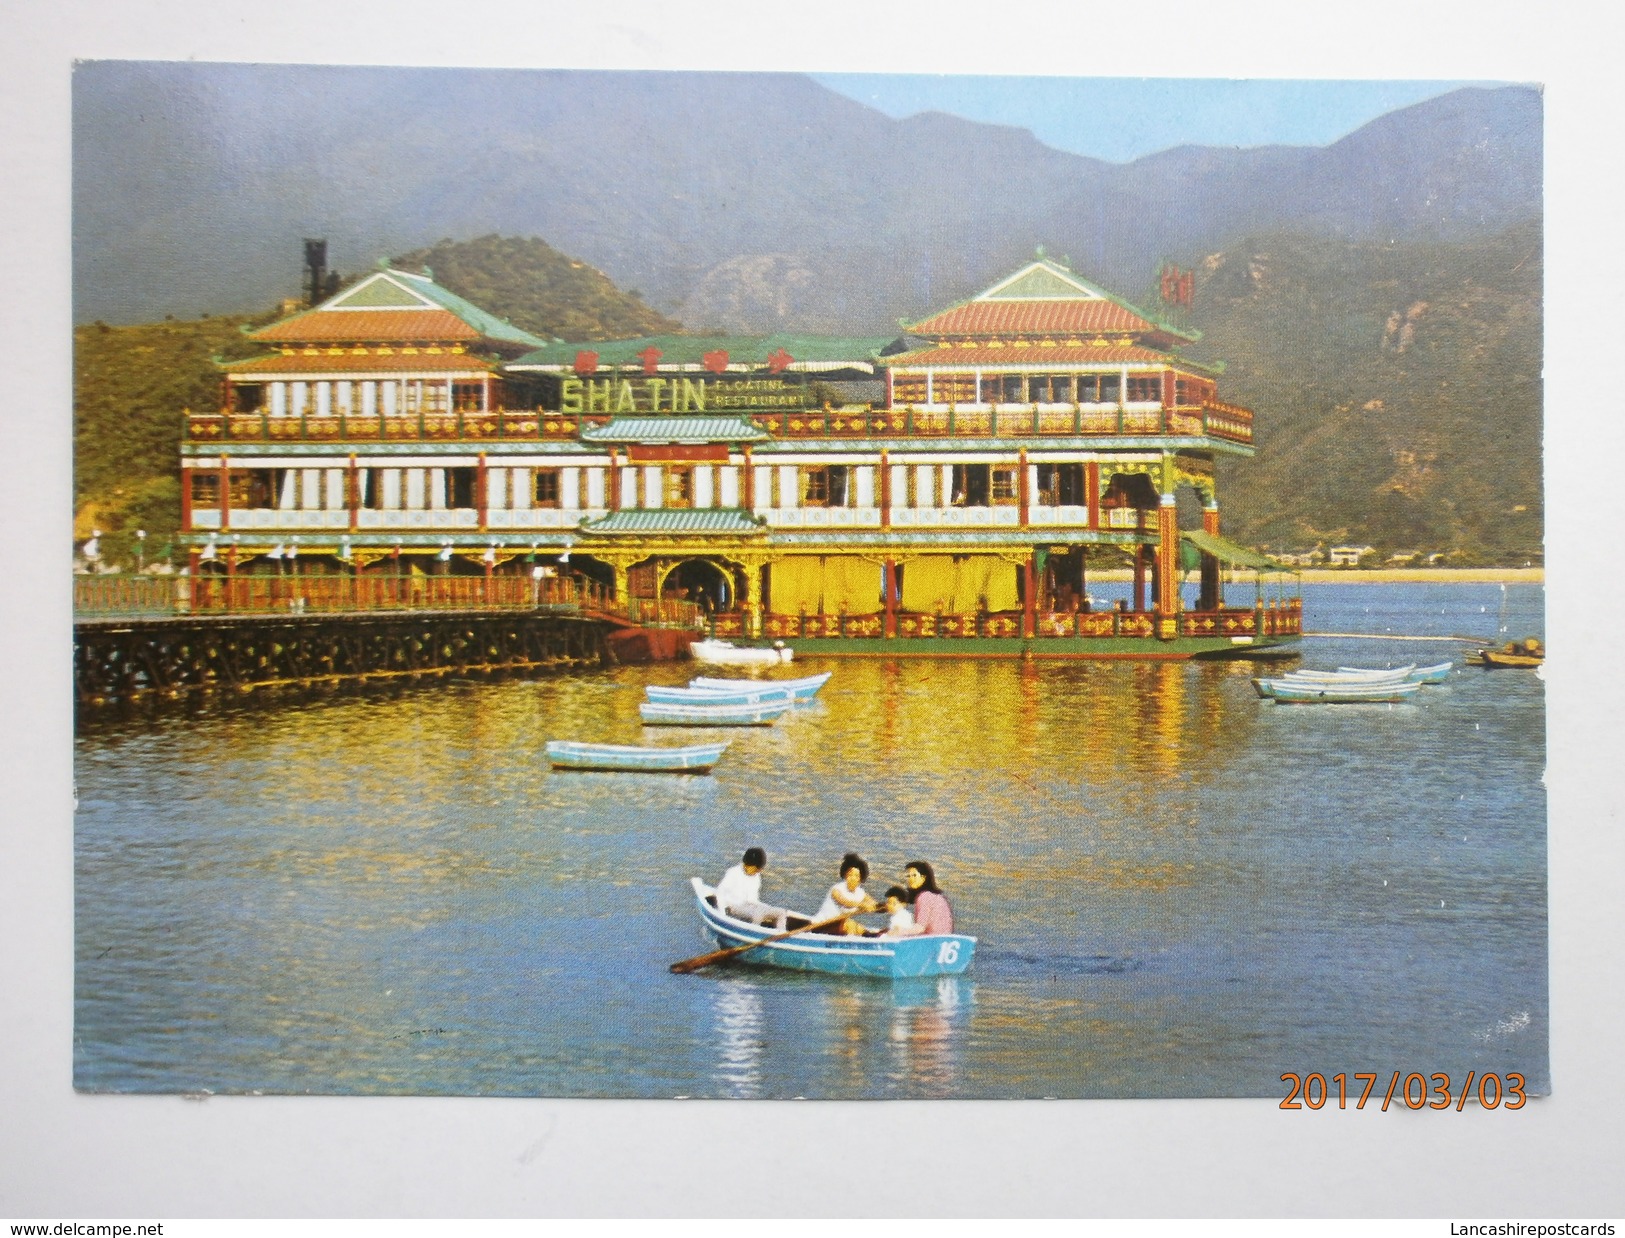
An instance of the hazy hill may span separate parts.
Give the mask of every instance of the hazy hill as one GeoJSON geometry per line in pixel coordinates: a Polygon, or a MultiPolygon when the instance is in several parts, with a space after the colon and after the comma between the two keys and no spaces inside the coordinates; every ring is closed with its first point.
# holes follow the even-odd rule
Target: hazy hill
{"type": "Polygon", "coordinates": [[[1284,229],[1349,239],[1448,239],[1490,233],[1540,212],[1540,96],[1532,89],[1464,90],[1387,115],[1328,148],[1176,149],[1120,166],[1050,149],[1025,131],[930,113],[895,121],[799,75],[403,69],[100,62],[79,66],[74,81],[75,288],[78,320],[143,321],[168,313],[250,311],[297,283],[300,236],[328,236],[333,264],[350,271],[447,236],[541,236],[695,329],[881,331],[971,293],[1043,245],[1108,285],[1136,294],[1161,255],[1218,248],[1236,236],[1284,229]]]}
{"type": "Polygon", "coordinates": [[[681,324],[649,308],[636,291],[622,292],[601,271],[557,251],[540,238],[509,238],[491,235],[467,242],[442,241],[393,259],[390,264],[408,270],[429,269],[437,282],[483,309],[502,305],[499,315],[522,329],[541,336],[577,340],[615,339],[681,331],[681,324]]]}
{"type": "Polygon", "coordinates": [[[1225,530],[1242,540],[1285,550],[1348,539],[1392,551],[1468,549],[1504,563],[1539,557],[1542,542],[1541,243],[1539,225],[1525,224],[1479,241],[1398,246],[1334,243],[1288,235],[1258,236],[1208,256],[1201,265],[1193,318],[1207,333],[1195,354],[1222,357],[1229,363],[1221,388],[1226,397],[1257,409],[1256,459],[1222,467],[1225,530]]]}

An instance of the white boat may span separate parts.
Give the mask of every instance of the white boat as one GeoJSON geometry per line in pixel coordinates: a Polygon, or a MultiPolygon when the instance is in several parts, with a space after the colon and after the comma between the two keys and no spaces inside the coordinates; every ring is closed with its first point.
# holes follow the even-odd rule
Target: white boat
{"type": "MultiPolygon", "coordinates": [[[[1427,684],[1434,684],[1444,682],[1454,664],[1451,660],[1446,662],[1424,667],[1414,667],[1406,677],[1409,681],[1427,684]]],[[[1338,668],[1340,673],[1359,673],[1358,668],[1338,668]]]]}
{"type": "Polygon", "coordinates": [[[1416,668],[1414,663],[1396,668],[1371,669],[1361,668],[1340,668],[1334,671],[1305,670],[1301,669],[1288,671],[1278,678],[1301,682],[1358,683],[1404,682],[1416,668]]]}
{"type": "Polygon", "coordinates": [[[739,647],[727,641],[714,640],[694,641],[690,646],[691,655],[697,660],[720,664],[741,665],[772,665],[792,662],[794,650],[779,643],[767,648],[739,647]]]}
{"type": "Polygon", "coordinates": [[[821,674],[801,678],[756,680],[737,678],[694,677],[689,683],[690,689],[733,693],[746,693],[760,690],[767,691],[790,690],[796,700],[813,698],[831,677],[833,672],[825,672],[821,674]]]}
{"type": "Polygon", "coordinates": [[[1259,696],[1281,703],[1377,703],[1406,701],[1421,690],[1421,683],[1403,680],[1335,682],[1256,678],[1252,682],[1259,696]]]}
{"type": "Polygon", "coordinates": [[[648,685],[645,691],[649,700],[656,703],[705,705],[764,703],[772,701],[790,701],[795,699],[793,689],[779,685],[764,683],[747,685],[738,691],[718,689],[648,685]]]}
{"type": "Polygon", "coordinates": [[[771,725],[794,705],[792,701],[786,699],[738,704],[670,704],[644,701],[639,707],[642,720],[647,725],[733,726],[744,725],[771,725]]]}
{"type": "Polygon", "coordinates": [[[545,747],[550,763],[554,768],[646,772],[708,773],[729,745],[729,741],[682,747],[658,747],[615,745],[567,741],[548,741],[545,747]]]}

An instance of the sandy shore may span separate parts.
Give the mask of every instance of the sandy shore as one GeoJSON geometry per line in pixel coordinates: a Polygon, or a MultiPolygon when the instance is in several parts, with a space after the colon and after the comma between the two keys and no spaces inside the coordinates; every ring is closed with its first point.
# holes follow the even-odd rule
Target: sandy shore
{"type": "MultiPolygon", "coordinates": [[[[1301,579],[1305,583],[1363,584],[1382,583],[1423,583],[1446,584],[1508,583],[1544,584],[1544,568],[1406,568],[1358,569],[1305,568],[1285,580],[1301,579]]],[[[1132,571],[1127,569],[1088,571],[1088,580],[1111,582],[1132,580],[1132,571]]],[[[1252,582],[1255,574],[1251,570],[1225,571],[1225,582],[1252,582]]],[[[1266,583],[1280,578],[1268,573],[1266,583]]]]}

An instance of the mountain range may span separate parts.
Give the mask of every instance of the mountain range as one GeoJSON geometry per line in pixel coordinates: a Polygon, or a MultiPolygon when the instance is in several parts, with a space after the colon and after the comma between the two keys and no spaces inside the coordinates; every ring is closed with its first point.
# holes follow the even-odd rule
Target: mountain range
{"type": "Polygon", "coordinates": [[[1328,147],[1176,148],[1119,166],[1046,147],[1026,131],[931,112],[898,120],[792,74],[397,69],[89,61],[74,76],[75,320],[117,323],[258,310],[298,288],[301,236],[326,236],[332,265],[351,271],[446,238],[541,236],[694,330],[882,332],[973,293],[1044,246],[1090,277],[1132,298],[1143,295],[1158,262],[1217,250],[1242,235],[1289,231],[1353,242],[1460,240],[1495,232],[1541,213],[1541,97],[1532,87],[1466,88],[1381,117],[1328,147]]]}

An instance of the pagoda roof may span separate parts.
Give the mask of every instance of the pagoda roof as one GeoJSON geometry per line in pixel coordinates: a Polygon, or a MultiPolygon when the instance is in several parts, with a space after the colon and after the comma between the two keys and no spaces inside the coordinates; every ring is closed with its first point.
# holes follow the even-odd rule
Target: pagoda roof
{"type": "Polygon", "coordinates": [[[443,351],[429,352],[414,349],[411,353],[394,350],[388,353],[342,351],[288,352],[241,361],[217,363],[231,375],[275,375],[305,373],[350,373],[354,374],[420,372],[485,374],[493,371],[494,365],[468,353],[443,351]]]}
{"type": "Polygon", "coordinates": [[[249,333],[252,338],[268,342],[315,342],[480,341],[511,347],[538,347],[546,341],[485,311],[434,282],[430,276],[384,268],[310,309],[249,333]]]}
{"type": "Polygon", "coordinates": [[[670,534],[693,533],[760,534],[767,532],[765,522],[742,509],[730,508],[712,508],[692,509],[661,508],[657,509],[625,509],[611,512],[596,519],[583,521],[579,527],[583,534],[670,534]]]}
{"type": "Polygon", "coordinates": [[[909,333],[933,337],[1022,333],[1124,333],[1176,342],[1194,342],[1201,333],[1172,326],[1082,278],[1061,264],[1041,257],[973,297],[928,318],[906,325],[909,333]]]}
{"type": "Polygon", "coordinates": [[[713,416],[690,414],[674,416],[637,415],[617,417],[602,425],[582,428],[580,435],[583,441],[598,443],[639,443],[650,444],[677,443],[754,442],[773,437],[743,416],[713,416]]]}
{"type": "Polygon", "coordinates": [[[843,337],[783,333],[763,336],[706,335],[659,335],[620,340],[574,342],[554,341],[511,362],[509,369],[572,370],[579,352],[596,353],[600,369],[643,365],[643,355],[651,347],[661,352],[656,364],[661,371],[679,367],[703,373],[707,354],[728,353],[728,372],[752,372],[769,368],[769,358],[782,351],[792,358],[783,368],[792,373],[854,368],[873,372],[877,356],[897,337],[843,337]]]}
{"type": "Polygon", "coordinates": [[[1063,366],[1115,365],[1144,363],[1204,370],[1208,368],[1162,351],[1119,341],[1094,342],[1073,340],[1057,343],[1041,343],[1020,339],[1007,343],[982,341],[941,344],[886,358],[888,367],[924,366],[957,368],[966,367],[1016,366],[1027,368],[1052,365],[1063,366]]]}

